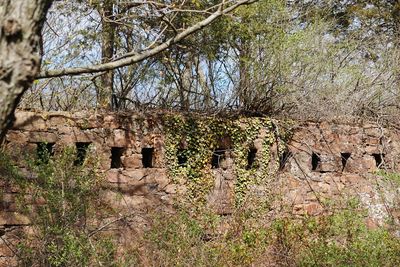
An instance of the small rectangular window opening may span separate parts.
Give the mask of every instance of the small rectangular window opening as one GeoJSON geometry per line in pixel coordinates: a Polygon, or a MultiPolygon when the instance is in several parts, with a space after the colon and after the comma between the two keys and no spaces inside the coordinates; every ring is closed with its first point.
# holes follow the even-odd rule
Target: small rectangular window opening
{"type": "Polygon", "coordinates": [[[348,161],[351,156],[351,153],[343,152],[345,153],[341,153],[342,170],[343,171],[346,166],[348,161]]]}
{"type": "Polygon", "coordinates": [[[287,162],[292,155],[292,154],[289,150],[285,150],[279,158],[279,171],[282,171],[284,169],[287,162]]]}
{"type": "Polygon", "coordinates": [[[250,148],[248,152],[247,159],[247,164],[248,162],[246,169],[248,170],[252,168],[254,164],[256,157],[257,153],[257,149],[253,148],[250,148]]]}
{"type": "Polygon", "coordinates": [[[211,164],[213,169],[220,168],[220,164],[225,157],[225,149],[219,148],[213,151],[212,159],[211,164]]]}
{"type": "Polygon", "coordinates": [[[371,155],[374,157],[376,163],[376,167],[379,168],[383,168],[384,162],[384,157],[385,155],[381,153],[375,153],[371,155]]]}
{"type": "Polygon", "coordinates": [[[76,158],[74,162],[75,167],[76,166],[80,166],[83,165],[84,162],[86,157],[88,148],[91,143],[87,142],[78,142],[74,145],[76,145],[76,158]]]}
{"type": "Polygon", "coordinates": [[[142,163],[144,168],[152,168],[153,166],[153,160],[154,148],[142,148],[142,163]]]}
{"type": "Polygon", "coordinates": [[[37,149],[36,151],[38,160],[43,163],[48,163],[50,157],[54,155],[54,150],[53,150],[55,143],[39,142],[41,143],[37,143],[37,149]]]}
{"type": "Polygon", "coordinates": [[[187,160],[187,154],[186,156],[187,150],[185,149],[178,149],[177,154],[178,165],[183,167],[186,166],[188,158],[187,160]]]}
{"type": "Polygon", "coordinates": [[[312,162],[312,171],[316,171],[319,166],[321,162],[321,158],[319,154],[314,152],[312,154],[311,164],[312,162]]]}
{"type": "Polygon", "coordinates": [[[119,147],[111,147],[111,168],[121,168],[122,166],[122,162],[121,158],[125,150],[125,148],[119,147]]]}

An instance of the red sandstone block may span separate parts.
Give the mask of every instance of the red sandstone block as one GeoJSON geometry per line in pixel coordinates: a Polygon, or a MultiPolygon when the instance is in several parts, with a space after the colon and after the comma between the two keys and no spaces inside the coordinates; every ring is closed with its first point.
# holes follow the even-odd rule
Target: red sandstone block
{"type": "Polygon", "coordinates": [[[177,185],[173,184],[171,184],[167,185],[164,189],[164,191],[168,194],[176,194],[177,192],[177,185]]]}
{"type": "Polygon", "coordinates": [[[304,209],[307,215],[315,215],[319,214],[323,211],[323,207],[318,203],[309,203],[304,205],[304,209]]]}
{"type": "Polygon", "coordinates": [[[57,135],[57,134],[49,132],[29,132],[28,138],[29,142],[34,142],[32,143],[41,142],[55,143],[57,142],[59,138],[57,135]]]}
{"type": "Polygon", "coordinates": [[[6,225],[4,226],[10,225],[17,226],[21,225],[21,226],[30,224],[30,222],[29,218],[23,215],[16,212],[1,212],[0,215],[0,225],[6,225]]]}
{"type": "Polygon", "coordinates": [[[69,127],[77,126],[77,124],[74,118],[72,118],[72,115],[68,113],[62,114],[64,113],[59,113],[61,114],[56,114],[50,115],[47,121],[47,125],[50,127],[54,127],[58,128],[61,126],[71,126],[69,127]]]}
{"type": "Polygon", "coordinates": [[[152,205],[152,201],[143,196],[133,195],[122,194],[118,192],[106,191],[102,196],[103,200],[110,204],[113,208],[113,209],[118,210],[124,211],[125,210],[131,212],[134,210],[144,209],[152,205]]]}
{"type": "Polygon", "coordinates": [[[107,145],[111,147],[127,147],[131,142],[130,137],[127,132],[127,131],[120,129],[114,129],[112,133],[107,139],[107,145]]]}
{"type": "Polygon", "coordinates": [[[362,181],[363,179],[360,175],[354,174],[347,174],[342,177],[347,182],[345,183],[356,184],[360,183],[361,179],[362,181]]]}
{"type": "Polygon", "coordinates": [[[341,164],[339,161],[340,157],[339,156],[322,154],[321,156],[320,154],[320,161],[319,168],[318,170],[322,172],[335,172],[340,170],[341,168],[341,164]]]}
{"type": "Polygon", "coordinates": [[[121,124],[120,124],[117,116],[113,114],[111,115],[105,115],[103,119],[103,127],[107,128],[114,129],[120,128],[121,124]]]}
{"type": "Polygon", "coordinates": [[[151,169],[148,169],[146,172],[146,177],[145,179],[147,183],[152,183],[157,184],[160,189],[161,189],[167,186],[171,182],[168,176],[166,168],[155,168],[151,169]]]}
{"type": "Polygon", "coordinates": [[[129,179],[127,176],[122,174],[120,170],[116,169],[112,169],[108,171],[107,170],[106,177],[107,181],[110,183],[124,184],[128,183],[128,179],[129,179]]]}
{"type": "Polygon", "coordinates": [[[4,211],[12,211],[12,212],[16,211],[15,196],[17,194],[8,193],[4,193],[3,191],[1,202],[1,210],[4,211]]]}
{"type": "Polygon", "coordinates": [[[11,130],[9,131],[8,132],[6,138],[7,141],[15,143],[24,143],[28,142],[28,133],[15,130],[11,130]]]}
{"type": "Polygon", "coordinates": [[[36,130],[34,131],[46,130],[47,128],[46,120],[41,116],[33,112],[30,112],[20,111],[15,113],[15,117],[16,119],[13,126],[13,129],[24,130],[36,130]]]}
{"type": "MultiPolygon", "coordinates": [[[[5,238],[1,238],[0,241],[0,259],[2,259],[4,257],[9,258],[14,256],[15,252],[12,251],[11,248],[17,249],[11,244],[9,244],[9,241],[4,239],[5,238]]],[[[7,262],[5,265],[2,265],[2,263],[0,260],[0,266],[10,266],[7,262]]]]}
{"type": "Polygon", "coordinates": [[[77,142],[87,142],[89,143],[101,140],[101,137],[97,135],[95,131],[89,130],[83,130],[76,127],[60,127],[58,130],[60,141],[62,143],[71,145],[77,142]]]}
{"type": "Polygon", "coordinates": [[[377,154],[381,153],[382,150],[383,152],[383,147],[381,145],[377,144],[367,144],[365,147],[365,152],[368,154],[379,153],[377,154]]]}
{"type": "Polygon", "coordinates": [[[131,156],[125,157],[126,156],[121,157],[122,164],[125,169],[135,169],[142,168],[142,155],[140,154],[136,154],[131,156]]]}
{"type": "Polygon", "coordinates": [[[372,124],[368,124],[363,126],[364,134],[368,136],[378,138],[382,136],[387,135],[387,131],[383,128],[375,126],[377,125],[372,124]]]}
{"type": "Polygon", "coordinates": [[[134,170],[124,170],[123,169],[122,174],[130,178],[129,181],[130,183],[135,181],[139,181],[145,178],[146,177],[146,173],[144,172],[147,170],[141,169],[136,169],[134,170]]]}

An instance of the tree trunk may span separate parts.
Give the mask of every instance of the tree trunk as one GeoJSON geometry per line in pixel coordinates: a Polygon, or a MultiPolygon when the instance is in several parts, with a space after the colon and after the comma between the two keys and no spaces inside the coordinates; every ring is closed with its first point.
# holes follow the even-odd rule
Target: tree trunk
{"type": "Polygon", "coordinates": [[[250,48],[249,44],[247,40],[243,40],[239,46],[239,89],[238,87],[239,93],[239,109],[248,110],[251,106],[250,85],[249,61],[250,57],[250,48]]]}
{"type": "Polygon", "coordinates": [[[22,95],[32,84],[40,69],[41,57],[39,52],[41,41],[41,32],[47,12],[50,7],[53,0],[0,0],[0,99],[0,140],[4,139],[7,129],[11,127],[14,121],[14,112],[22,95]]]}
{"type": "Polygon", "coordinates": [[[392,6],[391,15],[392,15],[394,30],[394,37],[395,43],[398,47],[400,44],[400,40],[399,42],[400,34],[400,1],[395,1],[392,6]]]}
{"type": "MultiPolygon", "coordinates": [[[[113,11],[113,0],[104,0],[102,8],[102,48],[102,63],[107,63],[111,61],[113,57],[114,53],[115,32],[113,20],[114,20],[113,11]]],[[[101,83],[99,91],[99,97],[98,101],[100,109],[110,110],[114,109],[116,101],[113,88],[114,86],[114,70],[110,70],[101,76],[101,83]]]]}

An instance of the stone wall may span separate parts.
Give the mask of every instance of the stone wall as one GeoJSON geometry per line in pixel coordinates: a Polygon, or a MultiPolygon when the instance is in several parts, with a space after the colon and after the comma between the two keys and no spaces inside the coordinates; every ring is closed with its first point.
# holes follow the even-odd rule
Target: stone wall
{"type": "Polygon", "coordinates": [[[387,129],[376,124],[358,122],[350,125],[329,123],[307,123],[300,125],[295,129],[294,134],[288,145],[288,152],[284,169],[280,174],[280,178],[286,202],[291,203],[294,214],[306,214],[315,215],[323,212],[326,207],[323,200],[343,198],[358,197],[369,211],[371,225],[382,224],[389,218],[399,221],[399,214],[395,206],[400,203],[398,199],[398,188],[390,181],[379,175],[379,171],[399,172],[400,154],[400,136],[398,131],[394,129],[387,129]]]}
{"type": "MultiPolygon", "coordinates": [[[[89,154],[99,157],[100,169],[104,172],[107,182],[103,196],[112,206],[128,210],[144,210],[152,206],[170,207],[179,191],[184,190],[168,176],[168,168],[165,158],[165,140],[162,115],[128,114],[62,113],[38,113],[21,111],[16,114],[17,119],[13,128],[8,134],[4,145],[23,171],[25,166],[21,157],[25,154],[36,156],[45,148],[54,153],[58,153],[66,146],[75,146],[78,152],[78,164],[89,154]],[[119,200],[119,194],[123,194],[123,201],[119,200]]],[[[292,128],[293,134],[283,155],[278,156],[276,145],[271,148],[272,162],[279,162],[279,169],[275,176],[285,203],[295,214],[302,215],[306,214],[315,215],[324,211],[325,207],[324,200],[345,195],[358,196],[369,209],[372,224],[381,223],[388,215],[395,216],[397,211],[392,210],[395,196],[392,190],[381,191],[383,179],[375,174],[377,170],[385,168],[394,171],[399,170],[400,134],[394,129],[389,130],[375,124],[358,122],[351,125],[328,123],[303,123],[292,128]]],[[[226,215],[230,213],[234,204],[234,189],[236,178],[234,174],[234,154],[224,151],[224,160],[212,169],[215,180],[215,184],[208,197],[209,206],[215,209],[218,213],[226,215]]],[[[16,189],[7,185],[2,181],[3,190],[0,217],[0,257],[9,257],[13,255],[12,246],[16,241],[16,232],[22,227],[29,224],[29,219],[17,213],[14,200],[18,193],[16,189]]],[[[254,143],[254,150],[249,150],[249,161],[260,156],[263,134],[261,130],[254,143]]],[[[210,154],[210,165],[214,163],[210,154]]]]}

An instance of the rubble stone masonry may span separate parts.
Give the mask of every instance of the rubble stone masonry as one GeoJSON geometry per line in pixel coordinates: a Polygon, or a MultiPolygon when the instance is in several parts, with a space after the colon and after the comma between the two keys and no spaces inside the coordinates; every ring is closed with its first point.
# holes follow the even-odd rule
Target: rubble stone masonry
{"type": "MultiPolygon", "coordinates": [[[[58,112],[42,113],[19,111],[16,115],[15,126],[8,132],[4,145],[16,162],[22,162],[20,168],[24,170],[23,161],[17,160],[24,154],[36,155],[44,146],[56,154],[66,146],[75,146],[83,159],[88,152],[99,158],[100,168],[105,174],[108,189],[104,193],[104,197],[112,206],[129,210],[142,209],[154,205],[170,206],[179,188],[168,175],[165,157],[165,139],[161,115],[76,113],[58,112]],[[118,200],[118,194],[124,194],[124,203],[118,200]]],[[[375,174],[380,169],[386,169],[398,173],[400,166],[400,135],[397,130],[384,128],[374,123],[357,122],[352,124],[318,123],[307,122],[296,125],[292,130],[293,134],[287,145],[286,151],[279,157],[271,151],[273,158],[281,163],[277,175],[285,203],[292,208],[294,214],[302,215],[306,214],[315,215],[324,211],[323,199],[335,198],[345,194],[358,196],[369,210],[372,225],[382,223],[390,216],[398,217],[394,202],[398,194],[397,188],[382,188],[382,177],[375,174]]],[[[8,187],[0,180],[3,191],[1,195],[0,228],[0,258],[13,257],[12,245],[16,242],[14,232],[29,224],[29,219],[18,213],[15,204],[15,197],[18,193],[15,188],[8,187]]],[[[208,200],[211,207],[221,214],[230,214],[233,203],[235,178],[231,155],[226,155],[225,162],[213,170],[215,177],[215,187],[210,193],[208,200]]],[[[261,132],[254,146],[263,141],[261,132]]],[[[257,157],[256,149],[248,159],[257,157]]]]}

